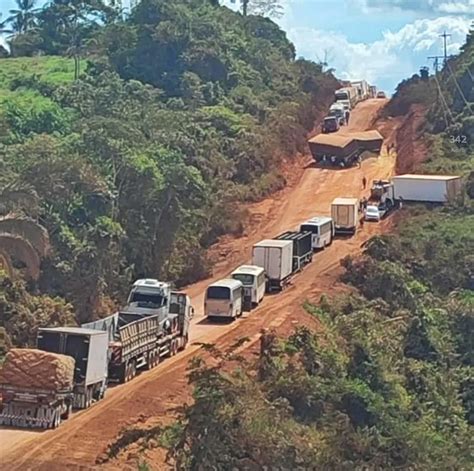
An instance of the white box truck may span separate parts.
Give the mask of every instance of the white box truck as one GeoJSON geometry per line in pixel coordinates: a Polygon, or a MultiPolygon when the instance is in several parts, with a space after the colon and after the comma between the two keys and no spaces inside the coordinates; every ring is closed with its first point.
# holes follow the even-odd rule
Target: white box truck
{"type": "Polygon", "coordinates": [[[359,218],[359,200],[356,198],[337,198],[332,202],[331,209],[331,216],[334,222],[335,232],[337,234],[354,234],[356,231],[359,218]]]}
{"type": "Polygon", "coordinates": [[[293,270],[293,242],[290,240],[275,240],[267,239],[258,243],[253,246],[252,257],[252,264],[264,268],[267,276],[267,291],[281,291],[287,282],[288,282],[293,270]]]}
{"type": "Polygon", "coordinates": [[[408,174],[391,177],[394,187],[394,196],[396,200],[402,199],[408,201],[430,202],[443,203],[453,201],[461,193],[462,187],[462,181],[460,176],[434,175],[425,175],[408,174]]]}

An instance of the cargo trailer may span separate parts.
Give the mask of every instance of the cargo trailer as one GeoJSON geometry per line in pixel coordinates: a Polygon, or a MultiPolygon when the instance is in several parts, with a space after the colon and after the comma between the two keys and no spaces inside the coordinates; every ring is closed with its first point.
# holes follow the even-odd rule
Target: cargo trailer
{"type": "Polygon", "coordinates": [[[312,233],[308,231],[302,232],[296,232],[288,231],[279,235],[275,240],[288,240],[293,242],[293,272],[301,270],[304,266],[312,261],[313,252],[312,239],[312,233]]]}
{"type": "Polygon", "coordinates": [[[101,399],[105,393],[107,382],[108,356],[108,337],[106,332],[76,327],[56,327],[54,328],[42,328],[38,330],[37,345],[40,350],[71,356],[75,360],[74,383],[74,398],[73,407],[77,409],[89,408],[93,401],[101,399]]]}
{"type": "Polygon", "coordinates": [[[68,418],[73,408],[82,409],[90,407],[92,403],[103,398],[107,387],[108,351],[108,332],[73,327],[39,328],[37,339],[38,349],[14,349],[7,354],[0,384],[0,391],[2,395],[2,409],[0,413],[0,424],[31,428],[55,428],[60,425],[61,421],[68,418]],[[11,364],[17,373],[11,378],[5,378],[11,364]],[[58,378],[64,379],[58,383],[58,378]]]}
{"type": "Polygon", "coordinates": [[[394,186],[394,196],[396,200],[414,201],[442,203],[451,202],[455,200],[462,192],[462,181],[460,176],[436,175],[425,175],[407,174],[392,177],[392,181],[394,186]]]}
{"type": "Polygon", "coordinates": [[[281,291],[288,282],[293,272],[293,242],[288,240],[275,240],[267,239],[255,244],[252,251],[252,264],[264,268],[267,276],[267,292],[277,291],[281,291]]]}
{"type": "Polygon", "coordinates": [[[325,134],[319,134],[308,141],[309,148],[313,157],[316,162],[336,166],[350,166],[356,162],[361,152],[358,142],[351,135],[342,135],[338,133],[329,135],[325,134]]]}
{"type": "Polygon", "coordinates": [[[331,214],[334,221],[335,231],[336,234],[353,234],[356,232],[359,219],[359,200],[356,198],[337,198],[332,202],[331,209],[331,214]]]}

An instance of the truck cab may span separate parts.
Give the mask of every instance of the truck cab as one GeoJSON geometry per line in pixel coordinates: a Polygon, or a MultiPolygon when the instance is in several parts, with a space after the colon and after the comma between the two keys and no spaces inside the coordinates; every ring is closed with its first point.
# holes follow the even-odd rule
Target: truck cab
{"type": "Polygon", "coordinates": [[[164,319],[168,315],[169,311],[171,294],[171,287],[169,283],[159,281],[155,279],[140,279],[135,281],[129,295],[126,307],[121,311],[124,313],[147,315],[158,315],[160,319],[164,319]]]}
{"type": "Polygon", "coordinates": [[[338,103],[334,103],[330,108],[329,112],[329,116],[331,116],[336,117],[339,121],[339,125],[341,126],[347,124],[346,121],[346,110],[344,109],[344,105],[338,103]]]}
{"type": "Polygon", "coordinates": [[[326,118],[325,116],[322,126],[322,132],[325,133],[336,132],[339,130],[340,126],[340,119],[334,116],[327,116],[326,118]]]}

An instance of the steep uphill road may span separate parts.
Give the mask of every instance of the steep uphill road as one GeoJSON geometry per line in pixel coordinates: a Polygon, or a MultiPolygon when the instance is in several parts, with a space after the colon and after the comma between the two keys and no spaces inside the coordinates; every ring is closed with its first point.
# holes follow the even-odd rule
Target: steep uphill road
{"type": "MultiPolygon", "coordinates": [[[[329,214],[331,201],[338,196],[361,196],[368,193],[362,189],[362,179],[388,178],[393,172],[395,160],[383,151],[381,157],[366,159],[360,168],[337,170],[315,168],[310,161],[296,184],[275,197],[249,207],[254,225],[248,228],[245,236],[219,245],[218,250],[226,252],[225,259],[216,266],[213,277],[195,284],[187,289],[196,308],[196,315],[192,325],[191,342],[209,342],[221,347],[231,344],[241,337],[248,337],[254,342],[258,340],[261,328],[271,326],[278,327],[300,309],[303,302],[331,289],[330,273],[346,255],[359,252],[361,244],[371,236],[383,230],[389,221],[379,224],[368,224],[352,238],[335,240],[329,248],[315,255],[312,264],[294,278],[292,286],[279,295],[267,296],[261,306],[232,324],[209,324],[203,318],[203,301],[205,288],[213,280],[223,277],[239,264],[249,261],[252,244],[262,239],[296,227],[304,220],[315,214],[329,214]]],[[[15,470],[32,469],[36,470],[91,469],[109,444],[119,435],[122,429],[144,422],[153,417],[169,415],[170,409],[190,398],[185,376],[187,363],[200,347],[192,344],[182,353],[134,379],[131,383],[112,388],[102,402],[85,411],[76,414],[56,430],[37,433],[0,429],[0,461],[2,469],[15,470]]],[[[356,106],[348,130],[362,131],[367,129],[385,100],[368,100],[356,106]]]]}

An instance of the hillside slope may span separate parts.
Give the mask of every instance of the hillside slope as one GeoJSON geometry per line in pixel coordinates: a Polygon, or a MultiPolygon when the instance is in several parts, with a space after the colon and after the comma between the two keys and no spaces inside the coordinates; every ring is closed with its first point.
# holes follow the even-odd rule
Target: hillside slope
{"type": "MultiPolygon", "coordinates": [[[[34,215],[20,200],[0,206],[38,218],[50,234],[52,249],[50,256],[43,260],[39,282],[33,287],[50,296],[60,296],[73,304],[78,323],[109,312],[123,299],[132,280],[145,275],[168,280],[180,286],[208,275],[211,265],[205,251],[221,234],[241,234],[244,221],[239,202],[254,201],[285,186],[280,167],[305,150],[306,136],[331,101],[338,80],[312,62],[295,59],[294,47],[275,23],[261,17],[245,17],[207,0],[180,1],[144,0],[129,19],[94,25],[94,46],[78,80],[74,80],[73,60],[52,56],[0,59],[0,187],[5,188],[4,199],[19,190],[37,200],[40,208],[34,215]]],[[[59,40],[41,22],[34,34],[41,35],[44,52],[59,40]]],[[[48,3],[41,14],[56,14],[48,3]]]]}

